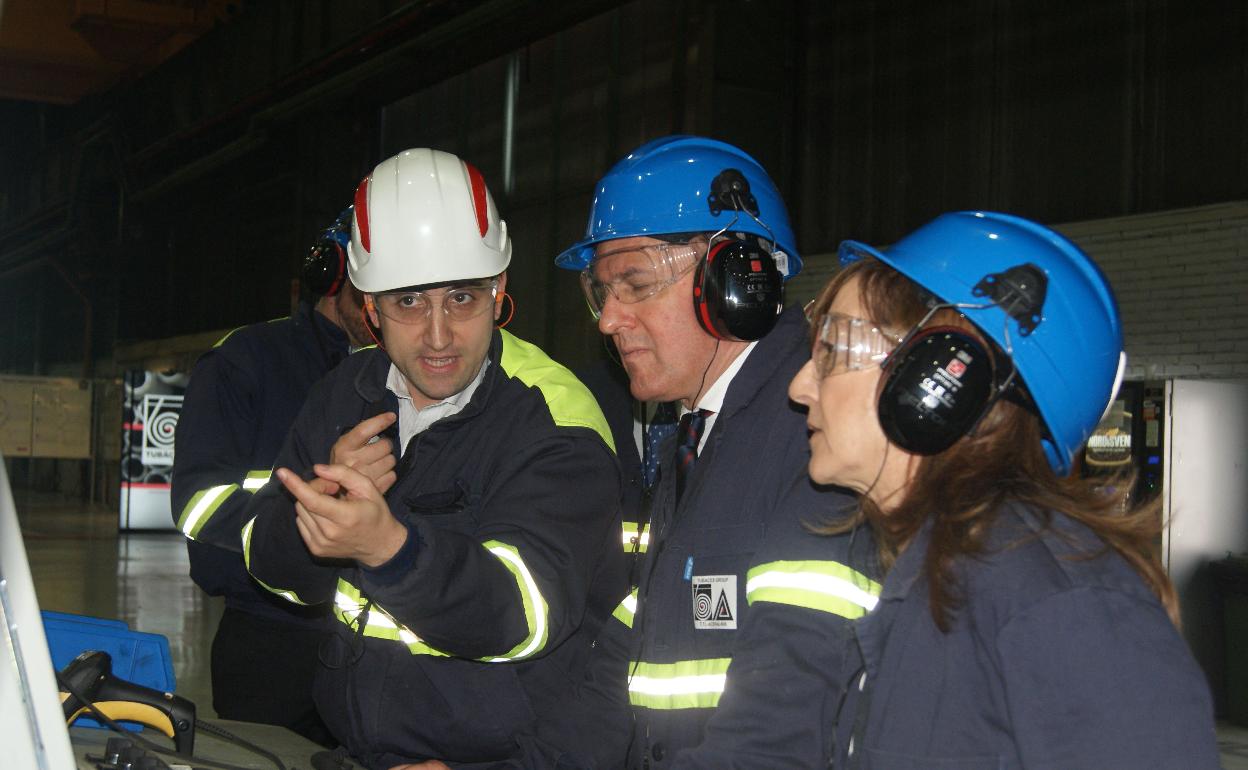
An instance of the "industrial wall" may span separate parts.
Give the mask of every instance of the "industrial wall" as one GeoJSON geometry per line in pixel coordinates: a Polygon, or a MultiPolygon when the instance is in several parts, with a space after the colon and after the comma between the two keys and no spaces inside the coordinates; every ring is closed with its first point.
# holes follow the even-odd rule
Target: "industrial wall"
{"type": "Polygon", "coordinates": [[[1115,290],[1123,320],[1130,379],[1191,378],[1248,379],[1248,264],[1248,202],[1237,202],[1126,217],[1095,220],[1062,226],[1058,229],[1081,245],[1105,271],[1115,290]]]}
{"type": "MultiPolygon", "coordinates": [[[[348,201],[355,183],[376,161],[403,147],[430,144],[462,153],[484,170],[517,242],[512,282],[519,308],[513,329],[575,365],[602,351],[571,276],[553,268],[550,259],[582,229],[593,182],[617,157],[646,139],[673,132],[703,133],[741,144],[769,167],[790,203],[802,252],[829,253],[846,236],[884,244],[944,210],[979,207],[1011,211],[1047,222],[1079,222],[1248,200],[1248,6],[1237,0],[947,0],[849,1],[651,0],[548,3],[517,0],[334,3],[330,0],[257,2],[149,75],[70,108],[0,106],[0,369],[17,374],[114,374],[116,346],[226,328],[287,313],[296,265],[315,233],[348,201]]],[[[1131,317],[1127,331],[1132,344],[1148,336],[1131,317]]]]}

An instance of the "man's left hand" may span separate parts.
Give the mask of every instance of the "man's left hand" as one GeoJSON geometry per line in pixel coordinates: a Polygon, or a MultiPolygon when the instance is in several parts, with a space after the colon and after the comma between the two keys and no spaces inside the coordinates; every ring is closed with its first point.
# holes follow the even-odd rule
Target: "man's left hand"
{"type": "Polygon", "coordinates": [[[344,465],[318,465],[313,468],[318,477],[310,484],[288,469],[278,468],[276,475],[296,499],[296,525],[310,552],[317,557],[352,559],[368,567],[380,566],[394,556],[407,540],[408,529],[393,516],[382,494],[367,476],[344,465]],[[318,481],[333,482],[339,492],[337,497],[324,491],[334,487],[318,481]]]}

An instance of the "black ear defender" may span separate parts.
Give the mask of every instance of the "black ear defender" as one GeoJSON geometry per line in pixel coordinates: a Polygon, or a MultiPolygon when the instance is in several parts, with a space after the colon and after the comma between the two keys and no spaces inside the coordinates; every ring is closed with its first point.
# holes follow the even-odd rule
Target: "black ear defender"
{"type": "MultiPolygon", "coordinates": [[[[694,283],[694,310],[699,323],[707,333],[718,339],[737,341],[752,341],[762,338],[773,328],[784,306],[783,280],[774,258],[755,237],[739,238],[731,235],[722,239],[713,238],[705,258],[698,265],[694,283]]],[[[748,180],[738,169],[727,168],[713,179],[706,199],[714,217],[726,210],[739,212],[758,222],[758,204],[751,192],[748,180]]]]}
{"type": "Polygon", "coordinates": [[[711,244],[705,259],[699,263],[694,282],[694,310],[700,324],[707,333],[719,339],[738,341],[750,341],[762,338],[773,328],[783,307],[783,280],[772,256],[753,239],[741,240],[729,238],[711,244]]]}
{"type": "Polygon", "coordinates": [[[887,439],[902,449],[913,454],[932,455],[945,450],[972,431],[1000,394],[1000,375],[994,355],[984,343],[964,329],[951,326],[923,328],[898,346],[884,363],[884,375],[878,399],[879,420],[887,439]]]}
{"type": "Polygon", "coordinates": [[[310,293],[319,297],[325,296],[330,297],[335,296],[341,288],[346,277],[346,269],[347,261],[344,247],[332,237],[332,232],[328,232],[319,238],[309,251],[301,266],[300,283],[310,293]]]}

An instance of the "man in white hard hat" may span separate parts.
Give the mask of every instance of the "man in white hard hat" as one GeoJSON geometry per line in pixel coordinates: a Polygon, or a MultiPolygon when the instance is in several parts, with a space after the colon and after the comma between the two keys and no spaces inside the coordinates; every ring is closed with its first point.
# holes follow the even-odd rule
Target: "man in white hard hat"
{"type": "Polygon", "coordinates": [[[317,706],[334,735],[366,766],[379,769],[434,758],[453,764],[494,762],[534,753],[532,734],[559,741],[536,726],[557,709],[581,676],[596,630],[626,591],[619,543],[619,473],[606,420],[584,385],[537,348],[494,326],[502,310],[512,245],[479,171],[449,153],[417,148],[383,161],[357,189],[349,268],[351,281],[365,293],[367,314],[380,333],[379,348],[355,354],[313,390],[275,464],[279,483],[270,483],[253,499],[242,537],[250,574],[270,590],[296,603],[333,602],[340,624],[323,648],[315,689],[317,706]]]}

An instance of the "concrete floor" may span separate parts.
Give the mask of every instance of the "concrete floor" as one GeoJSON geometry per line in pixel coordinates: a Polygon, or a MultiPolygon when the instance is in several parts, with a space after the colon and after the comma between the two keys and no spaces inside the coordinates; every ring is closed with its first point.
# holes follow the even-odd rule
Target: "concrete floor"
{"type": "Polygon", "coordinates": [[[118,512],[103,506],[88,506],[43,494],[32,494],[14,489],[14,498],[41,609],[122,620],[135,630],[165,635],[169,641],[178,693],[196,703],[198,716],[211,718],[210,647],[223,607],[221,599],[207,597],[190,580],[184,537],[179,533],[118,533],[118,512]]]}
{"type": "MultiPolygon", "coordinates": [[[[13,490],[39,601],[43,609],[123,620],[134,630],[162,634],[169,639],[178,693],[196,703],[199,716],[212,717],[209,663],[211,641],[223,607],[220,600],[207,597],[190,581],[183,537],[176,533],[117,533],[117,512],[103,506],[88,506],[56,497],[13,490]]],[[[1218,727],[1218,741],[1225,770],[1248,770],[1248,729],[1221,722],[1218,727]]]]}

